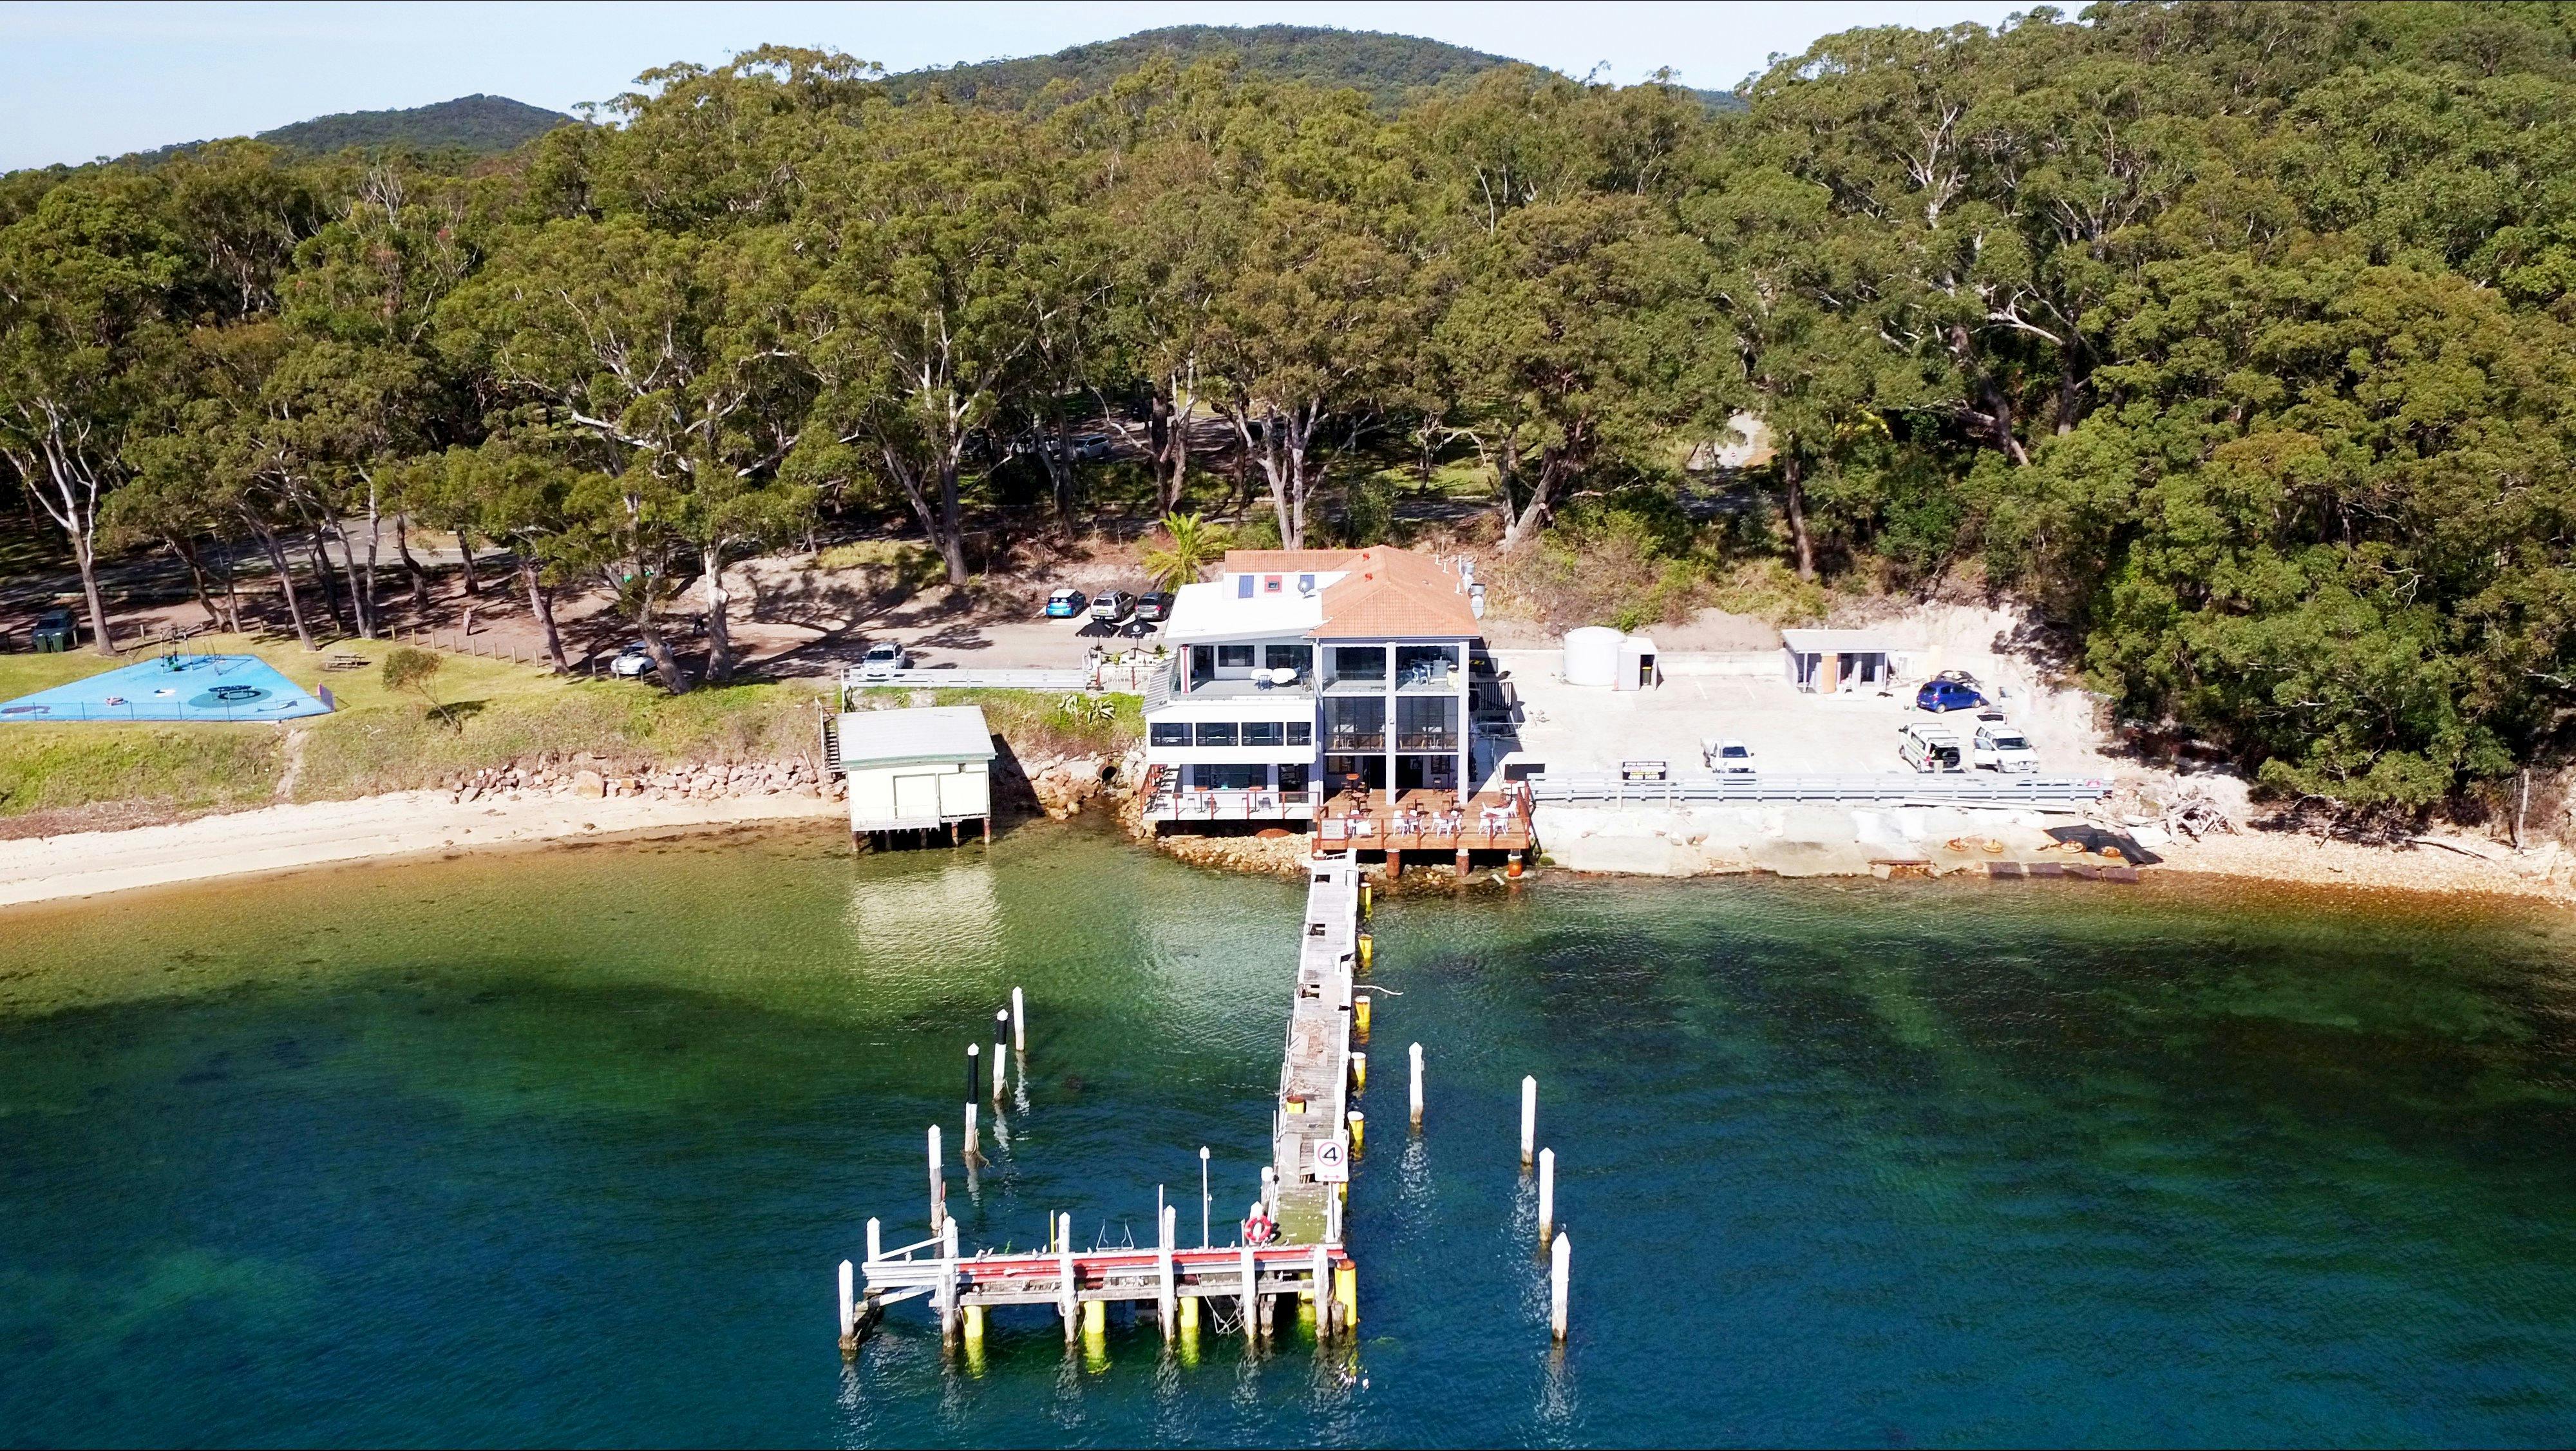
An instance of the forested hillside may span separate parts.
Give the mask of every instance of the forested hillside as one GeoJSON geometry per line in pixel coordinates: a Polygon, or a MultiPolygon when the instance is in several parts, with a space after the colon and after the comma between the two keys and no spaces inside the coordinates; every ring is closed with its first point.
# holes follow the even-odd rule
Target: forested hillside
{"type": "Polygon", "coordinates": [[[975,63],[905,73],[888,78],[888,93],[904,99],[935,88],[954,100],[1018,108],[1039,100],[1053,88],[1057,95],[1084,96],[1096,93],[1148,62],[1166,58],[1181,63],[1230,56],[1249,74],[1271,79],[1359,89],[1381,104],[1395,104],[1416,90],[1464,80],[1482,72],[1515,64],[1505,58],[1429,39],[1310,26],[1277,25],[1246,27],[1189,25],[1155,29],[1116,39],[1068,48],[1051,55],[975,63]]]}
{"type": "MultiPolygon", "coordinates": [[[[1087,97],[1022,110],[903,92],[846,58],[783,50],[658,72],[602,126],[557,129],[493,175],[304,161],[254,146],[0,182],[0,479],[44,503],[75,545],[244,539],[281,560],[344,519],[395,509],[512,544],[531,593],[575,583],[613,592],[652,639],[652,605],[725,560],[798,535],[814,516],[908,518],[962,581],[969,539],[1033,539],[1123,487],[1161,508],[1218,502],[1239,467],[1281,540],[1368,539],[1388,526],[1367,490],[1392,458],[1481,480],[1496,549],[1549,549],[1560,531],[1625,530],[1680,570],[1761,558],[1851,589],[1986,588],[2034,602],[2131,720],[2216,741],[2282,794],[2413,811],[2567,755],[2576,690],[2576,377],[2576,19],[2554,5],[2207,4],[2039,11],[2007,30],[1851,31],[1778,64],[1726,115],[1669,86],[1592,87],[1526,68],[1493,69],[1384,108],[1358,95],[1155,55],[1087,97]],[[1748,480],[1762,506],[1697,525],[1675,505],[1687,460],[1741,409],[1764,419],[1776,451],[1748,480]],[[1105,411],[1136,420],[1148,463],[1092,464],[1073,444],[1105,411]],[[1230,448],[1199,458],[1175,415],[1222,419],[1230,448]]],[[[377,584],[350,569],[347,609],[364,630],[377,584]]]]}
{"type": "Polygon", "coordinates": [[[330,153],[349,147],[404,147],[421,150],[453,148],[479,154],[506,152],[574,118],[504,97],[478,94],[415,108],[334,114],[263,132],[256,139],[307,153],[330,153]]]}

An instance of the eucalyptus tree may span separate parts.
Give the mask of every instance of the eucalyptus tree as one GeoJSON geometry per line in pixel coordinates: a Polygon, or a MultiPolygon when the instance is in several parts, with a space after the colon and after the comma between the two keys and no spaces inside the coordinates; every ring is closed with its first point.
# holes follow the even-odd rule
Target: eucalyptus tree
{"type": "Polygon", "coordinates": [[[178,304],[192,271],[182,240],[162,219],[162,189],[156,180],[112,168],[51,188],[21,216],[0,229],[0,459],[64,535],[75,559],[94,648],[112,654],[97,571],[102,503],[132,475],[123,448],[144,428],[166,389],[183,336],[178,304]]]}
{"type": "Polygon", "coordinates": [[[628,606],[667,686],[682,688],[681,673],[651,612],[665,599],[669,550],[692,555],[706,589],[710,676],[722,681],[734,668],[723,573],[739,551],[792,533],[805,495],[778,480],[779,466],[796,447],[814,394],[813,339],[795,330],[792,314],[809,266],[775,229],[713,239],[656,231],[636,218],[554,221],[511,235],[481,272],[442,307],[440,324],[450,354],[511,394],[546,404],[554,418],[589,437],[619,488],[574,490],[577,499],[618,515],[591,528],[590,538],[620,540],[620,548],[592,559],[628,606]],[[626,582],[650,574],[664,582],[651,590],[628,589],[626,582]]]}
{"type": "Polygon", "coordinates": [[[950,584],[967,582],[963,487],[975,450],[1001,415],[1006,391],[1024,374],[1037,342],[1079,302],[1081,272],[1045,265],[1058,231],[1054,211],[1063,171],[1041,137],[1024,122],[931,99],[908,104],[871,125],[834,134],[797,227],[798,253],[825,259],[796,312],[818,385],[811,427],[831,432],[842,465],[870,469],[895,486],[941,558],[950,584]]]}

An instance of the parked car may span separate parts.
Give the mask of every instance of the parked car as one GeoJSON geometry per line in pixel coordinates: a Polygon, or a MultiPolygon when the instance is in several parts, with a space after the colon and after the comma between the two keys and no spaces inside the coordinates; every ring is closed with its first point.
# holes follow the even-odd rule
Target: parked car
{"type": "Polygon", "coordinates": [[[655,664],[644,642],[635,640],[622,648],[610,661],[607,668],[612,677],[627,679],[639,678],[654,672],[655,664]]]}
{"type": "Polygon", "coordinates": [[[1907,767],[1919,773],[1959,772],[1967,769],[1965,753],[1955,735],[1943,727],[1926,723],[1909,723],[1899,728],[1899,757],[1907,767]]]}
{"type": "Polygon", "coordinates": [[[892,642],[881,642],[871,647],[862,658],[858,666],[859,678],[863,681],[889,681],[895,672],[913,668],[914,660],[902,646],[892,642]]]}
{"type": "Polygon", "coordinates": [[[1990,768],[2002,773],[2033,772],[2038,769],[2037,755],[2025,736],[2006,721],[1989,721],[1982,718],[1970,739],[1970,756],[1972,767],[1990,768]]]}
{"type": "Polygon", "coordinates": [[[1925,683],[1917,692],[1916,701],[1918,708],[1938,713],[1984,706],[1987,702],[1974,686],[1960,681],[1936,678],[1925,683]]]}
{"type": "Polygon", "coordinates": [[[1078,462],[1096,462],[1111,458],[1113,445],[1110,439],[1104,435],[1093,434],[1076,437],[1072,442],[1072,458],[1078,462]]]}
{"type": "Polygon", "coordinates": [[[1162,591],[1152,591],[1138,597],[1135,606],[1135,617],[1141,621],[1161,622],[1169,618],[1173,602],[1172,596],[1162,591]]]}
{"type": "Polygon", "coordinates": [[[1704,762],[1713,771],[1723,774],[1751,773],[1756,770],[1753,753],[1741,740],[1711,738],[1703,741],[1702,747],[1704,762]]]}
{"type": "Polygon", "coordinates": [[[1086,607],[1087,597],[1083,590],[1064,586],[1053,591],[1048,595],[1043,612],[1045,618],[1074,618],[1080,616],[1086,607]]]}
{"type": "Polygon", "coordinates": [[[1122,590],[1107,590],[1094,595],[1089,612],[1094,620],[1113,623],[1123,620],[1134,611],[1137,601],[1135,595],[1122,590]]]}
{"type": "Polygon", "coordinates": [[[31,633],[32,648],[38,652],[51,653],[66,652],[77,648],[77,628],[72,610],[66,608],[47,609],[37,615],[31,633]]]}

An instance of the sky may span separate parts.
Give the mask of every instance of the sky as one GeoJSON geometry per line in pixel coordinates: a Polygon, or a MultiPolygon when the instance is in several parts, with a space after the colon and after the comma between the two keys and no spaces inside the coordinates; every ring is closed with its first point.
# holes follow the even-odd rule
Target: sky
{"type": "Polygon", "coordinates": [[[679,59],[713,65],[760,43],[814,45],[882,63],[891,71],[1036,54],[1170,24],[1315,24],[1431,37],[1557,69],[1627,83],[1670,65],[1686,85],[1724,89],[1825,34],[1862,25],[1996,24],[2031,0],[1813,0],[1809,3],[1509,3],[1370,3],[1186,0],[1063,3],[1059,0],[801,3],[565,0],[554,4],[456,3],[36,3],[0,0],[0,170],[91,160],[178,142],[244,135],[329,113],[416,106],[482,92],[559,110],[622,93],[640,71],[679,59]]]}

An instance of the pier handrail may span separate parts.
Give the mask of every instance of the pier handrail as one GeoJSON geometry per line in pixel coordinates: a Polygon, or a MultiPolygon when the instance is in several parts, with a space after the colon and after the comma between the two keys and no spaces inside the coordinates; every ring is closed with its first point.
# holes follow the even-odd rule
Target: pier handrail
{"type": "Polygon", "coordinates": [[[1632,781],[1610,772],[1540,773],[1524,783],[1533,804],[1580,805],[1673,805],[1746,801],[1892,801],[1926,799],[1966,803],[2033,804],[2044,802],[2092,802],[2109,794],[2112,785],[2106,778],[2023,775],[1980,778],[1959,774],[1882,773],[1863,775],[1740,773],[1682,776],[1663,781],[1632,781]]]}

